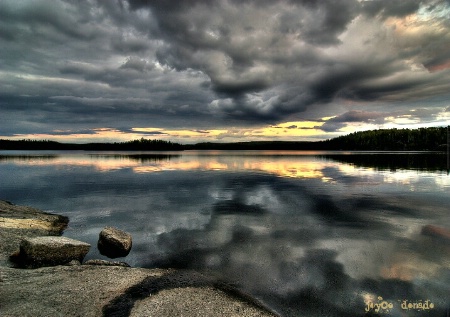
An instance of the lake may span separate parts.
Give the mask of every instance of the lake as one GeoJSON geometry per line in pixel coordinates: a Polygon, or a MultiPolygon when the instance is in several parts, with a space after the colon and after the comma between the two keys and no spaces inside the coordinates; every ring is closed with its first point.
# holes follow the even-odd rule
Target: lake
{"type": "Polygon", "coordinates": [[[207,272],[239,287],[283,316],[362,316],[377,313],[383,316],[448,316],[450,309],[450,244],[448,239],[430,236],[422,233],[424,226],[433,225],[450,230],[450,177],[446,171],[446,155],[425,153],[400,153],[232,151],[197,151],[144,153],[126,152],[48,152],[0,151],[0,199],[68,216],[71,222],[63,235],[90,243],[92,247],[86,259],[106,258],[99,254],[96,247],[99,233],[104,226],[114,226],[131,233],[133,237],[133,249],[126,258],[118,258],[133,266],[186,268],[207,272]]]}

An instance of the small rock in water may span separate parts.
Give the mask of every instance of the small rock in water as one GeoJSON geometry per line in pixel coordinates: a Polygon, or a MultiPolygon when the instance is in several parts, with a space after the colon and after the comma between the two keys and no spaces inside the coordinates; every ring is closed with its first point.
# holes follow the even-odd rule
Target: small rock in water
{"type": "Polygon", "coordinates": [[[126,232],[116,228],[112,227],[106,227],[99,233],[98,248],[101,254],[106,256],[110,258],[124,257],[128,255],[131,249],[132,245],[132,238],[130,234],[126,232]]]}
{"type": "Polygon", "coordinates": [[[22,240],[20,246],[20,252],[18,257],[20,264],[29,267],[53,266],[66,264],[74,260],[81,262],[88,252],[90,248],[90,244],[65,237],[55,236],[41,236],[43,237],[27,238],[22,240]]]}

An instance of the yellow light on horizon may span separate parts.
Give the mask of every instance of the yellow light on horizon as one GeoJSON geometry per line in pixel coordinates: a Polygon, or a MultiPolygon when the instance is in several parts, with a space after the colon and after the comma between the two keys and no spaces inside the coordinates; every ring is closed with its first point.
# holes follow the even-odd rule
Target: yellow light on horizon
{"type": "Polygon", "coordinates": [[[134,127],[127,131],[104,127],[93,128],[88,131],[90,132],[82,133],[75,131],[58,129],[53,131],[55,133],[20,134],[13,136],[0,137],[5,139],[14,140],[30,139],[35,140],[51,140],[61,142],[83,143],[96,142],[124,142],[143,138],[151,138],[177,142],[182,142],[182,140],[188,140],[191,142],[203,142],[207,141],[216,142],[228,142],[251,141],[263,139],[268,140],[284,140],[299,139],[303,137],[311,137],[323,135],[323,131],[317,128],[324,124],[324,122],[306,121],[289,121],[273,125],[254,127],[232,127],[225,129],[170,129],[154,127],[134,127]]]}

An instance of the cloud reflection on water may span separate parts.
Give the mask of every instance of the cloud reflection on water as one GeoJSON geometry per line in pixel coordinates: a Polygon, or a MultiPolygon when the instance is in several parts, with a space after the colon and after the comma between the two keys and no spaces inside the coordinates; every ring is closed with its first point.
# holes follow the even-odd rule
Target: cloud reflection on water
{"type": "MultiPolygon", "coordinates": [[[[449,178],[442,173],[411,170],[386,171],[346,164],[322,157],[285,155],[269,156],[234,155],[185,155],[142,160],[125,156],[93,156],[78,155],[47,160],[2,161],[2,174],[12,182],[1,190],[7,198],[15,202],[32,201],[34,206],[65,213],[71,218],[70,227],[65,234],[95,245],[101,228],[106,225],[114,225],[133,234],[133,250],[126,259],[131,265],[177,267],[204,270],[237,284],[286,316],[349,316],[364,315],[364,298],[381,296],[396,303],[396,308],[388,316],[402,316],[397,300],[433,300],[437,306],[426,316],[443,316],[450,303],[450,253],[448,246],[420,233],[423,225],[434,224],[449,228],[448,207],[450,202],[446,187],[449,178]],[[139,168],[155,169],[152,173],[136,172],[139,168]]],[[[408,312],[408,316],[423,316],[422,312],[408,312]]],[[[99,257],[94,248],[89,257],[99,257]]]]}
{"type": "MultiPolygon", "coordinates": [[[[445,290],[439,292],[439,282],[450,268],[448,250],[420,235],[420,228],[430,220],[419,211],[412,213],[414,206],[406,206],[407,201],[390,199],[379,201],[372,199],[362,199],[354,204],[359,206],[348,211],[340,207],[340,198],[318,195],[305,184],[301,186],[258,175],[257,179],[249,177],[245,187],[236,185],[234,193],[227,195],[212,208],[210,222],[203,228],[191,230],[179,229],[158,235],[157,243],[168,255],[147,265],[202,269],[219,272],[222,277],[236,282],[286,314],[295,316],[306,308],[313,314],[320,315],[325,312],[335,314],[360,315],[363,300],[361,294],[376,294],[392,299],[432,297],[445,306],[445,290]],[[273,189],[270,195],[282,203],[274,210],[267,211],[264,205],[244,203],[246,197],[254,195],[258,188],[263,188],[266,196],[269,188],[273,189]],[[430,256],[429,248],[433,249],[438,253],[430,256]],[[378,209],[383,215],[372,215],[378,209]],[[281,197],[278,190],[284,186],[281,197]]],[[[441,209],[435,213],[441,219],[445,210],[441,209]]],[[[442,313],[442,309],[434,312],[437,317],[442,313]]],[[[225,189],[230,192],[230,184],[225,189]]]]}

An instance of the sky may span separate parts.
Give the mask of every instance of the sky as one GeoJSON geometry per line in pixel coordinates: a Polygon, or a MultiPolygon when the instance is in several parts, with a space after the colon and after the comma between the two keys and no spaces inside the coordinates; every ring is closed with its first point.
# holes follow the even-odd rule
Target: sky
{"type": "Polygon", "coordinates": [[[223,0],[109,0],[1,0],[0,5],[0,139],[42,139],[73,143],[96,142],[118,142],[143,138],[164,140],[186,144],[201,142],[227,142],[265,140],[312,141],[327,139],[357,131],[387,128],[413,128],[450,125],[450,0],[223,0]]]}

